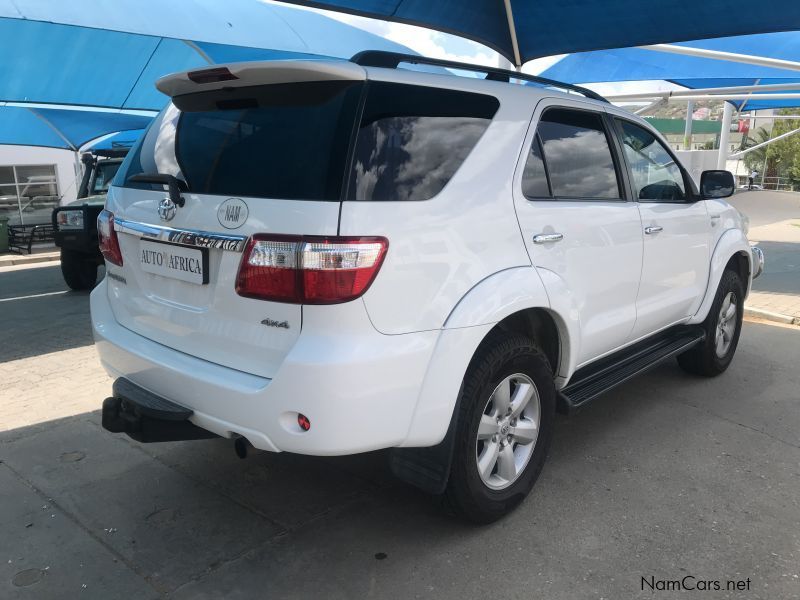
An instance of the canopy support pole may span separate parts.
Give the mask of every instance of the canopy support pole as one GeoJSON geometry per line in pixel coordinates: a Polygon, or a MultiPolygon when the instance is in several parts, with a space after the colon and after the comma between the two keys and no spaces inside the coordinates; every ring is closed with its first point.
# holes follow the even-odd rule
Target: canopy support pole
{"type": "Polygon", "coordinates": [[[717,169],[722,170],[726,170],[728,155],[729,154],[728,147],[734,107],[730,102],[725,102],[724,107],[721,131],[720,133],[718,159],[717,164],[717,169]]]}
{"type": "Polygon", "coordinates": [[[739,158],[752,151],[772,143],[779,140],[790,136],[800,132],[800,128],[798,128],[775,137],[770,139],[766,141],[755,145],[738,152],[730,155],[729,158],[739,158]]]}
{"type": "Polygon", "coordinates": [[[795,83],[756,85],[685,89],[664,91],[660,92],[647,92],[628,94],[613,95],[607,97],[630,100],[655,98],[659,97],[678,98],[682,98],[702,94],[709,94],[720,95],[720,97],[726,97],[731,94],[744,94],[772,92],[800,93],[800,81],[795,83]]]}
{"type": "Polygon", "coordinates": [[[65,142],[70,150],[77,152],[77,148],[73,144],[53,123],[46,118],[40,113],[34,109],[28,107],[28,109],[32,114],[43,122],[61,139],[65,142]]]}
{"type": "Polygon", "coordinates": [[[694,103],[693,99],[687,102],[687,109],[685,126],[684,137],[684,150],[691,150],[693,121],[694,103]]]}
{"type": "Polygon", "coordinates": [[[511,0],[504,0],[505,9],[512,46],[514,54],[514,59],[516,70],[520,71],[522,66],[521,56],[520,54],[517,35],[515,25],[511,4],[511,0]]]}
{"type": "Polygon", "coordinates": [[[656,44],[654,45],[638,46],[642,49],[663,52],[679,54],[690,56],[720,60],[781,69],[800,71],[800,62],[757,56],[712,50],[669,44],[656,44]]]}
{"type": "Polygon", "coordinates": [[[714,100],[718,101],[745,100],[753,101],[754,99],[761,100],[796,100],[800,107],[800,93],[780,93],[774,94],[766,93],[753,96],[750,92],[738,94],[713,94],[703,93],[703,90],[698,90],[697,93],[685,94],[678,96],[672,95],[668,92],[657,92],[642,94],[618,95],[610,95],[605,98],[611,102],[632,102],[640,100],[656,99],[660,97],[667,101],[677,101],[684,102],[690,100],[714,100]]]}

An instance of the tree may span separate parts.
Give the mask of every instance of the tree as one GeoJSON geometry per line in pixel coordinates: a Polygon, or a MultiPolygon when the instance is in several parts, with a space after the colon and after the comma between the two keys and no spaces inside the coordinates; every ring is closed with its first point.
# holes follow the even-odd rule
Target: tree
{"type": "MultiPolygon", "coordinates": [[[[774,158],[777,170],[781,175],[790,179],[793,186],[800,185],[800,131],[768,146],[769,150],[768,157],[774,158]]],[[[800,128],[800,119],[781,119],[776,122],[773,129],[773,137],[796,130],[800,128]]],[[[779,114],[791,114],[791,110],[783,109],[779,114]]]]}
{"type": "MultiPolygon", "coordinates": [[[[800,185],[800,132],[752,151],[742,157],[748,170],[755,169],[759,171],[764,170],[763,177],[777,177],[789,179],[793,187],[800,185]]],[[[750,147],[800,128],[800,119],[775,119],[771,133],[762,127],[757,130],[752,138],[747,137],[742,140],[742,148],[750,147]]],[[[783,109],[777,114],[784,115],[792,114],[798,109],[783,109]]]]}
{"type": "MultiPolygon", "coordinates": [[[[768,153],[769,145],[751,151],[743,156],[743,160],[748,171],[755,169],[761,171],[768,160],[768,153]]],[[[764,142],[771,138],[770,132],[762,126],[754,134],[752,138],[748,136],[743,137],[742,142],[742,150],[764,142]]],[[[767,167],[766,171],[770,171],[767,167]]]]}

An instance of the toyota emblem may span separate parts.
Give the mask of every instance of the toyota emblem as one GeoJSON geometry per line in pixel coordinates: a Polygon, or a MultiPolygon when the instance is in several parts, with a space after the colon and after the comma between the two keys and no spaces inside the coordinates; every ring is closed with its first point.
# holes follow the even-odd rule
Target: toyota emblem
{"type": "Polygon", "coordinates": [[[177,205],[168,197],[163,199],[159,202],[158,209],[158,213],[161,220],[166,221],[171,221],[174,217],[177,211],[177,205]]]}

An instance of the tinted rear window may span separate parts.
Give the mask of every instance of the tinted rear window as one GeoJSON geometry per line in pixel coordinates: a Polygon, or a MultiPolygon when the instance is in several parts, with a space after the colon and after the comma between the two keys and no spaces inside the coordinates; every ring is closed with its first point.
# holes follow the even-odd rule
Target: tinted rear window
{"type": "Polygon", "coordinates": [[[213,91],[177,97],[154,121],[141,142],[129,155],[113,184],[119,186],[161,190],[164,186],[127,182],[130,176],[140,173],[171,174],[185,181],[192,193],[297,200],[339,200],[345,197],[356,200],[426,200],[438,194],[465,160],[487,128],[500,104],[493,96],[426,87],[377,82],[368,82],[361,122],[353,134],[364,83],[339,81],[278,84],[213,91]]]}
{"type": "MultiPolygon", "coordinates": [[[[168,107],[153,124],[124,174],[124,180],[136,173],[168,173],[186,181],[191,192],[206,194],[306,200],[340,200],[348,150],[362,84],[355,82],[299,82],[195,94],[172,100],[178,108],[168,107]]],[[[123,183],[118,178],[117,185],[150,189],[148,184],[123,183]]]]}
{"type": "Polygon", "coordinates": [[[497,99],[487,95],[419,86],[378,82],[371,82],[356,141],[355,152],[349,179],[348,198],[355,200],[388,201],[427,200],[440,192],[465,160],[489,125],[499,106],[497,99]]]}

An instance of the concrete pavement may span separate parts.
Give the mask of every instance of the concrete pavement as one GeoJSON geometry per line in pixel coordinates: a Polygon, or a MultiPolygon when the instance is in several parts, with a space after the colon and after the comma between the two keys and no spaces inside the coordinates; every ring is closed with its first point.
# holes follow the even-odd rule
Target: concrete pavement
{"type": "Polygon", "coordinates": [[[731,203],[750,218],[751,229],[749,235],[751,241],[758,242],[766,254],[765,272],[754,282],[752,291],[746,306],[762,312],[785,316],[800,323],[800,193],[774,192],[739,192],[731,199],[731,203]]]}
{"type": "Polygon", "coordinates": [[[559,417],[551,457],[532,495],[513,515],[489,527],[469,527],[444,514],[434,501],[388,476],[385,452],[331,459],[258,453],[241,462],[227,440],[144,445],[101,430],[97,409],[111,388],[90,344],[87,294],[66,293],[56,265],[0,273],[0,599],[122,598],[434,598],[607,599],[696,597],[691,594],[650,590],[645,583],[683,579],[734,581],[750,588],[740,592],[704,592],[696,598],[800,599],[800,413],[799,328],[747,323],[731,370],[713,381],[687,376],[672,362],[616,390],[572,418],[559,417]]]}

